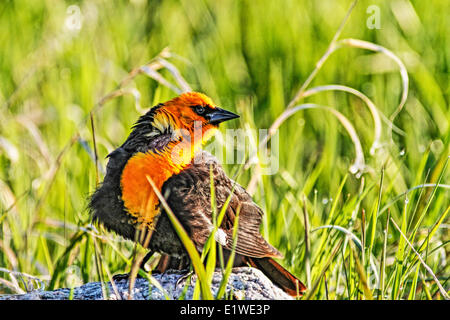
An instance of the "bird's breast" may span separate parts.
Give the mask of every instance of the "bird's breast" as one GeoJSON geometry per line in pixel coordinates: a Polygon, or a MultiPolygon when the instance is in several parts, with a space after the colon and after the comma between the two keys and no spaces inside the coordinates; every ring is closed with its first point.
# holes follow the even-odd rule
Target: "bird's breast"
{"type": "Polygon", "coordinates": [[[151,179],[160,192],[165,181],[185,168],[191,161],[174,161],[173,156],[170,152],[159,153],[150,151],[146,153],[138,153],[129,159],[124,168],[122,174],[121,179],[122,199],[127,212],[136,218],[138,223],[144,226],[154,228],[155,218],[160,214],[159,200],[148,180],[151,179]]]}

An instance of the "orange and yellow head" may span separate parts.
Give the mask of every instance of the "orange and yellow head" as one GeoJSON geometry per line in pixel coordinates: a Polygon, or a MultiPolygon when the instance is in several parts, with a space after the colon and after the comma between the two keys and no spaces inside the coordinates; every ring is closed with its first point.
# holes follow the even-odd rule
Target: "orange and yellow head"
{"type": "Polygon", "coordinates": [[[209,97],[201,93],[195,92],[187,92],[163,104],[156,112],[154,116],[153,124],[161,130],[185,130],[192,136],[201,132],[203,142],[211,135],[221,122],[239,117],[238,115],[218,107],[214,103],[209,97]]]}

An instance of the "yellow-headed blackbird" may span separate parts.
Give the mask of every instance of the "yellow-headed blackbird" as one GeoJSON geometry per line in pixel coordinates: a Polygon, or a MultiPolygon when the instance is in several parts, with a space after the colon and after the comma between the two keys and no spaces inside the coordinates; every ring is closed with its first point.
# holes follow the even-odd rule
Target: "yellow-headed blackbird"
{"type": "Polygon", "coordinates": [[[169,206],[183,226],[200,253],[213,228],[210,185],[212,168],[217,206],[219,212],[231,192],[231,199],[222,222],[216,234],[215,241],[222,246],[225,259],[229,256],[233,246],[233,227],[237,210],[239,210],[239,218],[234,266],[250,265],[261,270],[275,283],[288,293],[295,296],[297,292],[303,293],[306,288],[298,279],[271,258],[282,258],[280,252],[263,239],[259,231],[263,212],[252,200],[251,196],[243,188],[228,177],[216,158],[201,149],[202,144],[212,135],[221,122],[239,117],[235,114],[217,107],[208,96],[200,93],[190,92],[181,95],[165,103],[158,104],[144,115],[140,117],[126,141],[118,148],[108,155],[109,160],[104,180],[91,197],[89,206],[93,215],[93,219],[126,238],[139,242],[150,250],[149,254],[156,252],[164,254],[157,268],[160,272],[170,268],[184,269],[189,266],[189,256],[171,223],[158,198],[149,182],[149,177],[165,197],[169,206]],[[146,238],[143,234],[152,235],[146,238]]]}

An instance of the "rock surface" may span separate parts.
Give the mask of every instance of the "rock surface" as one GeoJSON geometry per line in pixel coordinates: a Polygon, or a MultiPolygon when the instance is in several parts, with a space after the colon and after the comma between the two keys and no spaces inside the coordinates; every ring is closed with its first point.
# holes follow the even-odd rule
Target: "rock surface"
{"type": "MultiPolygon", "coordinates": [[[[279,288],[272,283],[262,272],[254,268],[243,267],[234,269],[227,283],[227,293],[232,292],[234,299],[251,300],[291,300],[292,298],[279,288]]],[[[184,299],[192,299],[194,286],[196,279],[194,275],[191,281],[192,285],[186,285],[186,280],[180,279],[184,274],[177,272],[169,272],[162,274],[154,274],[153,278],[159,283],[163,290],[163,292],[155,286],[150,284],[147,279],[140,278],[136,279],[132,295],[132,299],[139,300],[152,300],[177,299],[183,296],[183,292],[185,291],[184,299]]],[[[6,295],[0,296],[0,300],[68,300],[71,293],[71,289],[66,288],[50,291],[34,291],[26,294],[16,295],[6,295]]],[[[101,282],[92,282],[73,289],[72,294],[72,299],[77,300],[101,300],[105,299],[103,295],[101,282]]],[[[107,299],[114,300],[126,299],[130,298],[127,278],[122,280],[115,281],[115,290],[108,281],[107,295],[107,299]]],[[[213,278],[212,285],[212,293],[216,294],[220,285],[222,275],[220,271],[216,271],[213,278]]]]}

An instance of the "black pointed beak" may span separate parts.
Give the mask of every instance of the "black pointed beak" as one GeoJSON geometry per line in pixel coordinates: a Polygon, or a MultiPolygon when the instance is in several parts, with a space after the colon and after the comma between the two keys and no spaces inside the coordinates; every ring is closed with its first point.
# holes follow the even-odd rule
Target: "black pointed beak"
{"type": "Polygon", "coordinates": [[[236,114],[226,110],[216,107],[213,112],[208,113],[209,121],[212,125],[213,124],[217,125],[222,122],[240,117],[240,116],[236,114]]]}

